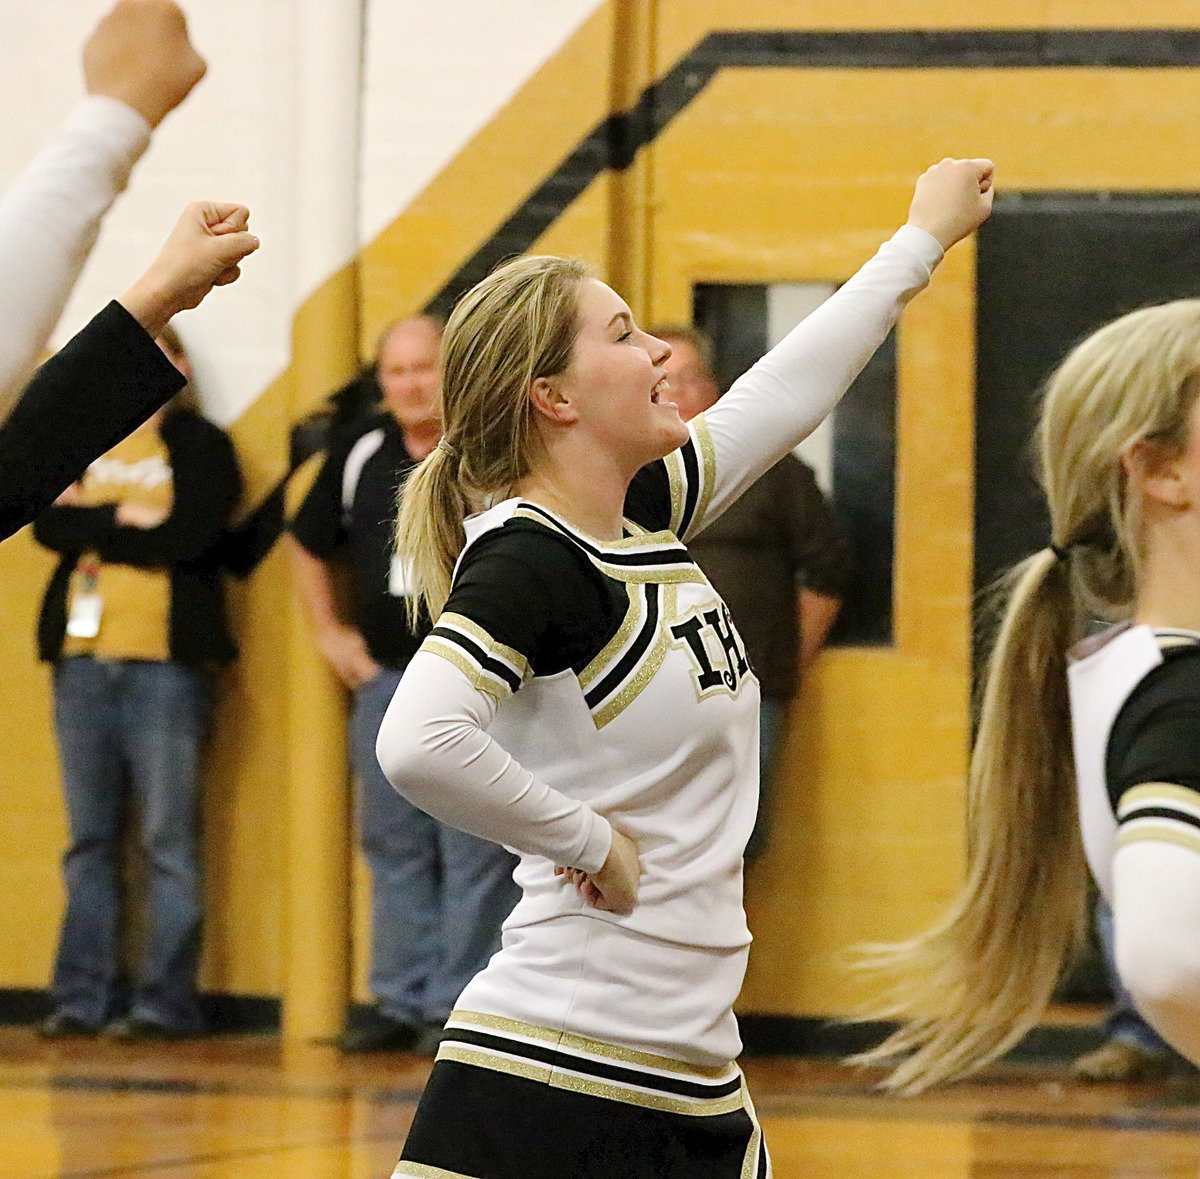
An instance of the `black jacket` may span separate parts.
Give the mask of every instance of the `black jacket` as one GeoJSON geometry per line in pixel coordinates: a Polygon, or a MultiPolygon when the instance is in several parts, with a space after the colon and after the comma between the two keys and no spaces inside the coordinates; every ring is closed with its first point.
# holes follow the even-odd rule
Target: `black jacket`
{"type": "Polygon", "coordinates": [[[113,301],[37,372],[0,431],[0,541],[30,522],[83,474],[88,465],[135,429],[185,385],[185,380],[138,322],[121,305],[113,301]]]}
{"type": "Polygon", "coordinates": [[[221,429],[194,413],[178,412],[168,415],[160,428],[174,476],[174,501],[169,517],[157,527],[146,529],[117,525],[115,506],[49,508],[34,523],[34,536],[40,543],[64,555],[46,590],[38,625],[39,658],[52,663],[60,657],[65,633],[69,579],[83,551],[96,551],[103,562],[170,570],[169,651],[171,659],[194,665],[227,662],[237,654],[227,621],[220,549],[221,534],[241,495],[241,479],[232,443],[221,429]]]}

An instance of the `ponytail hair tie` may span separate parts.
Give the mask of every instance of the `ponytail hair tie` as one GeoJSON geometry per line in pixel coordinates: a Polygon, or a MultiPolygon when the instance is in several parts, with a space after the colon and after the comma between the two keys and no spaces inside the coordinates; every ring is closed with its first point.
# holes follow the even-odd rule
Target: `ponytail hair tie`
{"type": "Polygon", "coordinates": [[[1051,542],[1049,547],[1055,558],[1059,562],[1065,562],[1068,558],[1070,554],[1070,545],[1063,547],[1051,542]]]}
{"type": "Polygon", "coordinates": [[[438,443],[438,448],[442,451],[449,457],[457,461],[461,457],[458,449],[443,437],[438,443]]]}

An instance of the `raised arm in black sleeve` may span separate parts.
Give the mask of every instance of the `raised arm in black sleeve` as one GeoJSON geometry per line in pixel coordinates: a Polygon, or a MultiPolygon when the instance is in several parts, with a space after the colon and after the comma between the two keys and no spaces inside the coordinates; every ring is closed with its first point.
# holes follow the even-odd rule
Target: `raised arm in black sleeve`
{"type": "Polygon", "coordinates": [[[37,372],[6,422],[0,428],[0,540],[7,538],[41,513],[100,456],[135,429],[185,385],[185,380],[143,328],[119,303],[112,302],[37,372]]]}

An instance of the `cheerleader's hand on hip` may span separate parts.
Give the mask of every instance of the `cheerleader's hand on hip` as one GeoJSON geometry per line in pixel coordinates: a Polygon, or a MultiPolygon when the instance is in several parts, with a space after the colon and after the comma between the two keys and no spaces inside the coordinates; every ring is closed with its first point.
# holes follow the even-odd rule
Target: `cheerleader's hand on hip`
{"type": "Polygon", "coordinates": [[[977,229],[991,214],[994,196],[993,178],[994,163],[987,159],[956,159],[946,158],[926,170],[917,181],[907,223],[928,232],[947,250],[977,229]]]}
{"type": "Polygon", "coordinates": [[[590,874],[579,869],[557,867],[556,874],[567,878],[587,902],[597,909],[624,914],[631,912],[636,904],[639,890],[640,866],[636,844],[629,838],[614,828],[612,844],[608,856],[599,871],[590,874]]]}

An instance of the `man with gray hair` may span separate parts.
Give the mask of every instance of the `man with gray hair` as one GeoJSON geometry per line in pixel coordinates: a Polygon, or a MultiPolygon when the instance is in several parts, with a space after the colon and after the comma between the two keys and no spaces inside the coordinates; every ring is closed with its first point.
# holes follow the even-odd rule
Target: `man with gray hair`
{"type": "Polygon", "coordinates": [[[322,654],[355,698],[350,737],[351,757],[358,783],[359,836],[371,871],[371,989],[377,1003],[363,1025],[349,1028],[338,1041],[344,1051],[415,1050],[430,1054],[461,990],[499,946],[500,925],[518,899],[512,875],[516,860],[501,847],[440,824],[399,796],[384,777],[375,755],[376,735],[401,676],[429,627],[411,628],[407,616],[408,574],[403,555],[393,552],[398,488],[409,472],[436,447],[441,437],[439,355],[442,323],[425,315],[393,323],[381,336],[376,367],[382,407],[334,432],[320,470],[291,524],[294,573],[322,654]],[[343,577],[349,591],[349,610],[343,607],[337,590],[343,577]]]}

